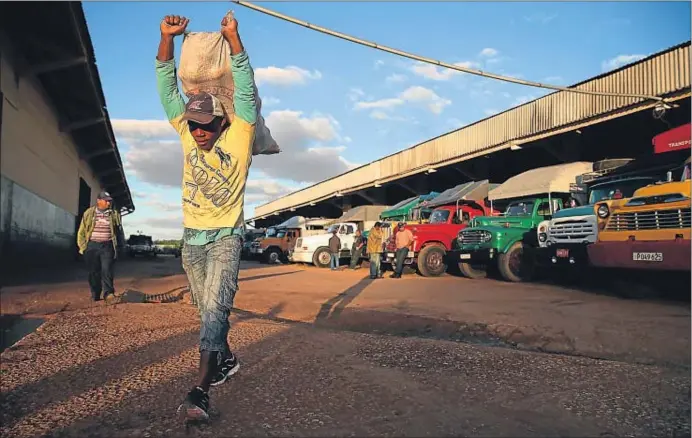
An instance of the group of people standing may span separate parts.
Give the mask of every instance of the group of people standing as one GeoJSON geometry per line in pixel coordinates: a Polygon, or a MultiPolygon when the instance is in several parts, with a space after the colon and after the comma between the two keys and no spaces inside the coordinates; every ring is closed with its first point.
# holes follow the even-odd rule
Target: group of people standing
{"type": "MultiPolygon", "coordinates": [[[[349,269],[355,270],[359,268],[360,260],[365,250],[369,257],[370,275],[370,279],[378,279],[383,277],[381,270],[381,259],[384,248],[384,235],[381,222],[376,222],[369,232],[366,239],[360,230],[356,230],[353,244],[351,250],[351,258],[349,269]]],[[[409,251],[413,250],[413,233],[407,228],[405,223],[401,222],[397,225],[395,240],[396,247],[394,272],[390,278],[401,278],[405,260],[409,251]]],[[[331,259],[330,264],[331,270],[338,270],[341,251],[341,241],[335,229],[329,240],[329,247],[331,254],[331,259]]]]}

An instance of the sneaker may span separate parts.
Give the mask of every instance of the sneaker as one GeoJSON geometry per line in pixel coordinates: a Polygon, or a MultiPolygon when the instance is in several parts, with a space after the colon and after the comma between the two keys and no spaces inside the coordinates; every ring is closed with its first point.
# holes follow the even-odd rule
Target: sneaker
{"type": "Polygon", "coordinates": [[[205,421],[209,419],[209,414],[208,414],[210,402],[208,394],[199,387],[194,387],[187,395],[185,399],[178,409],[177,412],[180,417],[185,420],[201,421],[205,421]]]}
{"type": "Polygon", "coordinates": [[[218,372],[210,384],[212,386],[217,386],[222,384],[231,376],[238,372],[240,365],[238,360],[232,352],[230,356],[223,360],[219,365],[219,370],[218,372]]]}

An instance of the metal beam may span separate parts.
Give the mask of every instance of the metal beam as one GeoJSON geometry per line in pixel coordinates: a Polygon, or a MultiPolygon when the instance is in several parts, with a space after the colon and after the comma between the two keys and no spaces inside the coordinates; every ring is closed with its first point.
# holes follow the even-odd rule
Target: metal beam
{"type": "Polygon", "coordinates": [[[84,64],[87,62],[87,58],[84,55],[79,57],[75,57],[58,61],[50,62],[30,67],[30,73],[34,75],[38,75],[47,73],[68,68],[75,66],[84,64]]]}
{"type": "Polygon", "coordinates": [[[104,155],[108,153],[113,153],[115,149],[106,148],[108,149],[101,149],[90,153],[83,156],[82,158],[86,161],[99,156],[104,155]]]}
{"type": "Polygon", "coordinates": [[[82,120],[64,125],[61,126],[60,129],[61,132],[66,133],[76,130],[95,125],[101,123],[105,121],[105,116],[101,116],[93,118],[82,120]]]}
{"type": "Polygon", "coordinates": [[[416,192],[416,191],[406,184],[402,182],[397,182],[399,181],[395,182],[395,183],[411,193],[415,195],[420,195],[420,193],[416,192]]]}
{"type": "Polygon", "coordinates": [[[108,170],[101,172],[97,172],[96,175],[98,177],[104,177],[112,175],[117,173],[121,173],[121,169],[119,168],[109,168],[108,170]]]}
{"type": "Polygon", "coordinates": [[[354,193],[364,199],[368,202],[374,205],[379,205],[380,203],[378,200],[370,196],[363,191],[359,191],[359,192],[354,193]]]}

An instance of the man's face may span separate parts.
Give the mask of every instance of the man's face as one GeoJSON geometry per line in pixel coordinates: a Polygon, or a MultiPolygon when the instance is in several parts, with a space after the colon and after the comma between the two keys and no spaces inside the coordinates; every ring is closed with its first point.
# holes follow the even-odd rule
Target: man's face
{"type": "Polygon", "coordinates": [[[211,150],[220,133],[224,119],[217,117],[211,122],[207,124],[201,124],[190,120],[188,124],[190,132],[199,148],[205,151],[211,150]]]}
{"type": "Polygon", "coordinates": [[[403,231],[405,227],[405,225],[401,224],[398,227],[399,231],[403,231]]]}
{"type": "Polygon", "coordinates": [[[111,204],[111,202],[107,200],[101,199],[97,199],[97,206],[100,210],[104,210],[109,208],[111,204]]]}

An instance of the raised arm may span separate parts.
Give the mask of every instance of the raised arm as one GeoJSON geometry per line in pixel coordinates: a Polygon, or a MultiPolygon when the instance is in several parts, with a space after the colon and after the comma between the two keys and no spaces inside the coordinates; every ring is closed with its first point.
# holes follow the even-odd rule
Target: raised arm
{"type": "Polygon", "coordinates": [[[165,16],[160,25],[161,32],[161,36],[156,59],[156,66],[157,88],[162,105],[169,121],[171,121],[181,116],[184,112],[185,108],[185,104],[178,88],[174,56],[174,37],[183,34],[189,21],[187,18],[178,16],[165,16]]]}
{"type": "Polygon", "coordinates": [[[221,23],[221,32],[225,39],[229,43],[231,50],[231,64],[234,86],[234,109],[236,116],[250,124],[255,124],[257,117],[257,97],[255,91],[253,71],[238,32],[238,24],[235,18],[224,17],[221,23]]]}

